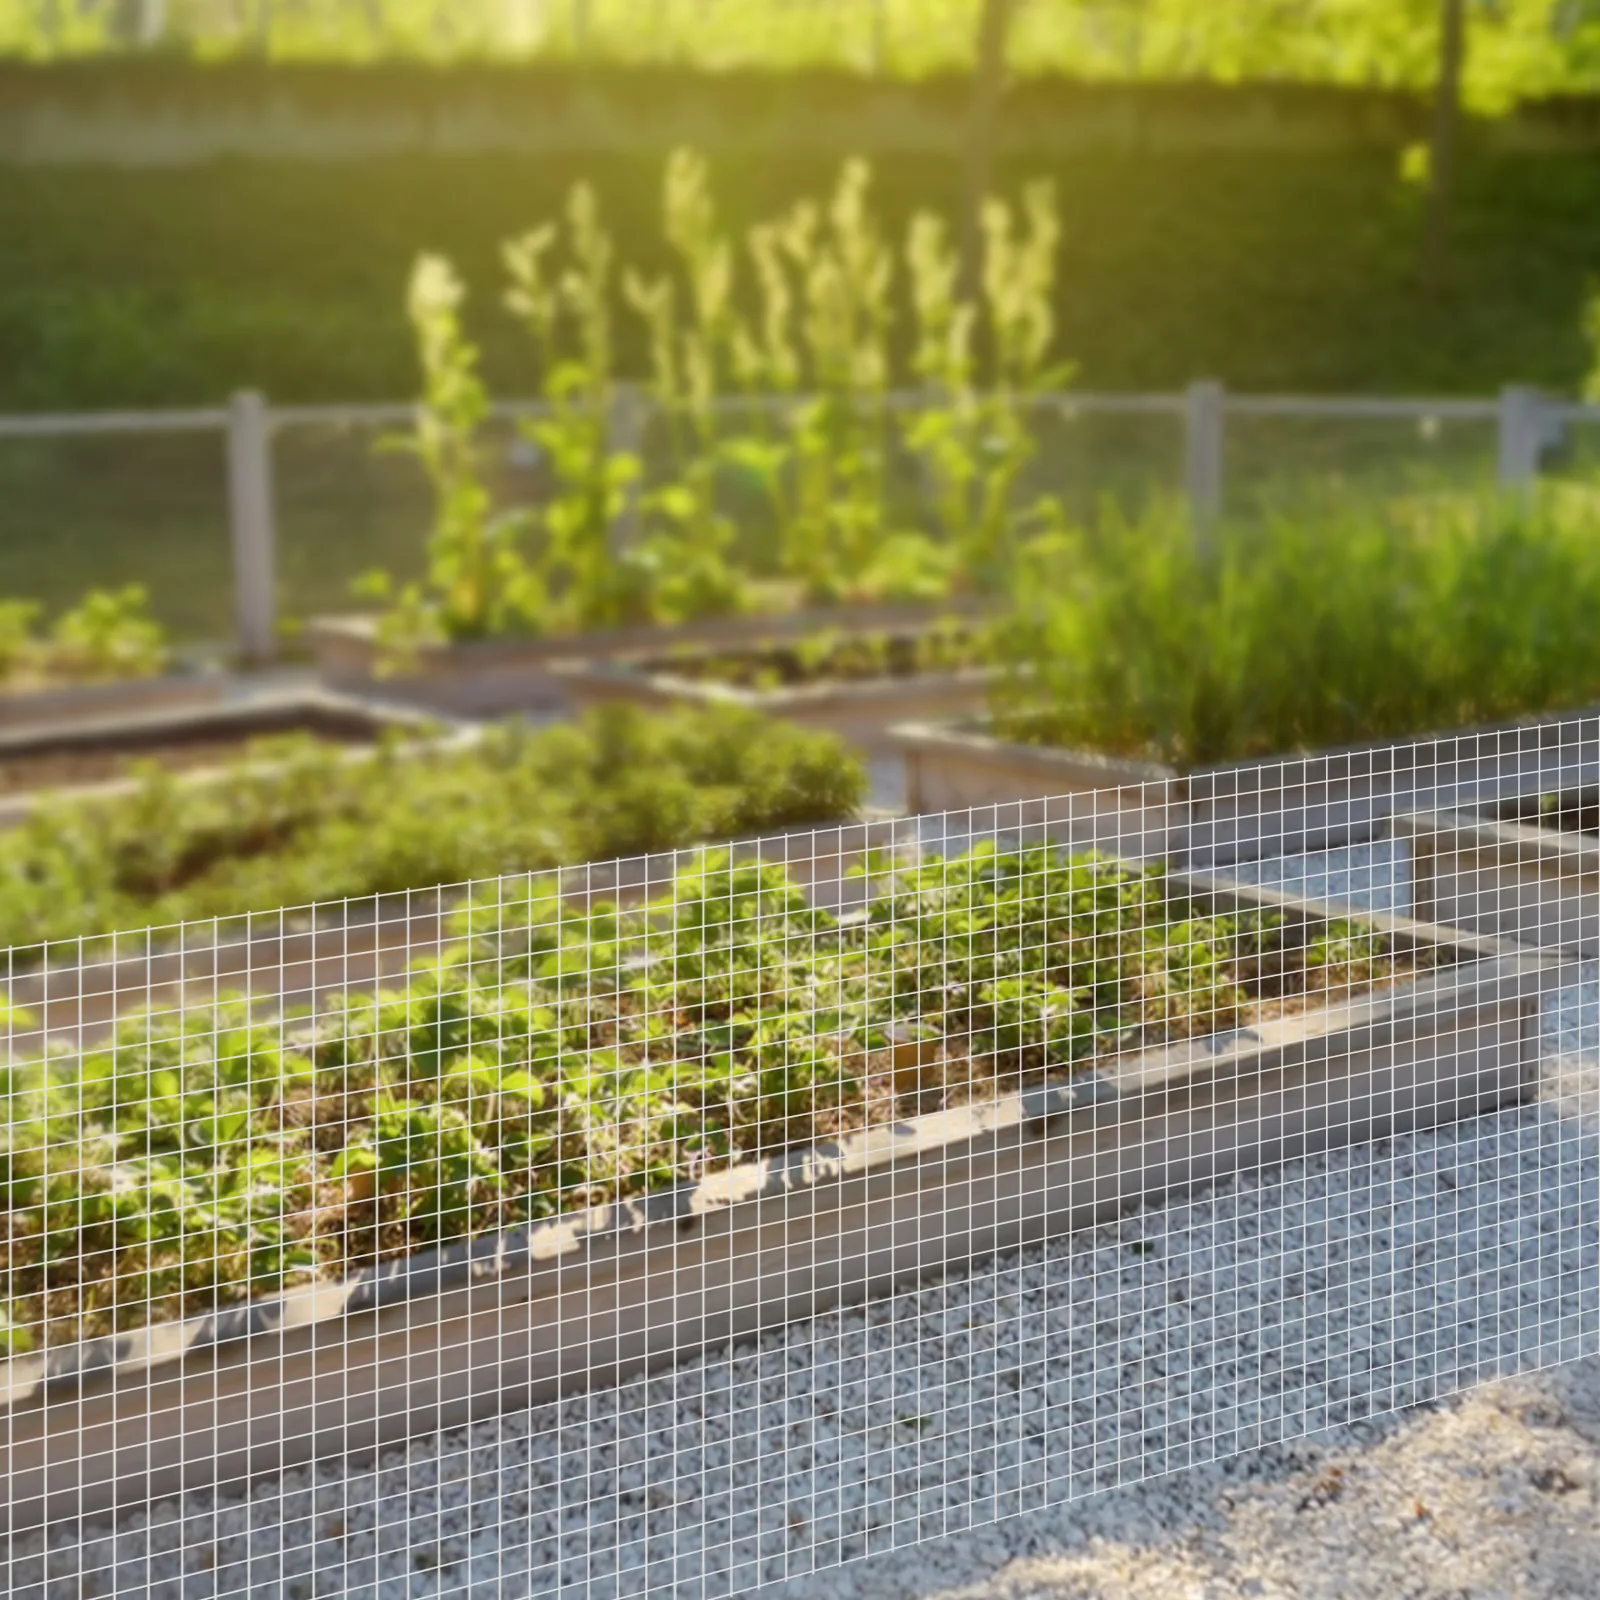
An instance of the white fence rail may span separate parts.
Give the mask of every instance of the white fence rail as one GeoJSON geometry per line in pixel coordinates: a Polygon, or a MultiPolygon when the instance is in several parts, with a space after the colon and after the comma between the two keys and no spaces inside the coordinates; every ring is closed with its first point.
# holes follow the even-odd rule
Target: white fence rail
{"type": "MultiPolygon", "coordinates": [[[[1225,498],[1228,419],[1235,418],[1484,422],[1497,427],[1497,481],[1510,489],[1535,480],[1545,450],[1569,423],[1600,423],[1600,404],[1570,404],[1523,385],[1507,386],[1497,398],[1349,397],[1235,394],[1213,380],[1202,380],[1177,393],[1124,394],[1069,392],[1040,398],[1070,414],[1165,415],[1181,420],[1185,433],[1183,488],[1201,537],[1221,513],[1225,498]]],[[[259,393],[245,390],[224,407],[64,414],[0,415],[0,439],[215,432],[223,436],[226,458],[237,645],[245,659],[261,662],[273,656],[277,634],[273,438],[278,429],[296,425],[405,426],[416,413],[411,403],[272,405],[259,393]]],[[[547,408],[539,401],[505,400],[494,406],[499,418],[537,416],[547,408]]],[[[914,408],[922,397],[908,393],[891,397],[897,407],[914,408]]]]}

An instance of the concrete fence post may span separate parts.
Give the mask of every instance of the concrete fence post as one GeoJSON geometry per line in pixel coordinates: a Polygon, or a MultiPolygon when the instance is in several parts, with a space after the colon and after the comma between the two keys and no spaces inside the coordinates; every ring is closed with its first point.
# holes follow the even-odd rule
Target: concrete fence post
{"type": "Polygon", "coordinates": [[[1222,511],[1224,487],[1225,390],[1222,384],[1213,380],[1201,380],[1190,385],[1185,400],[1186,444],[1185,469],[1185,493],[1198,536],[1204,541],[1222,511]]]}
{"type": "Polygon", "coordinates": [[[1543,399],[1538,388],[1524,385],[1511,385],[1501,392],[1498,427],[1498,481],[1504,489],[1524,489],[1535,483],[1539,475],[1544,429],[1543,399]]]}
{"type": "Polygon", "coordinates": [[[230,404],[227,450],[230,525],[233,559],[236,631],[240,654],[246,662],[257,665],[271,660],[276,650],[275,537],[271,443],[271,417],[264,397],[255,391],[235,393],[230,404]]]}

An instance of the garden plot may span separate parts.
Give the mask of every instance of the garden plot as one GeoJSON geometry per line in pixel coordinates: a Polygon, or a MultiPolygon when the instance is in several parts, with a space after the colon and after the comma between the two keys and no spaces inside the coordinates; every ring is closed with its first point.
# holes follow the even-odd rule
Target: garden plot
{"type": "Polygon", "coordinates": [[[909,727],[901,735],[913,811],[934,811],[1028,799],[1046,816],[1050,797],[1099,790],[1133,852],[1205,865],[1372,840],[1392,812],[1486,804],[1600,783],[1600,640],[1590,618],[1600,573],[1591,515],[1580,499],[1553,489],[1527,499],[1424,499],[1219,527],[1202,539],[1187,516],[1157,508],[1135,523],[1109,518],[1093,530],[1039,541],[1019,552],[1013,611],[993,631],[999,668],[986,718],[960,726],[909,727]]]}
{"type": "Polygon", "coordinates": [[[155,768],[189,782],[222,781],[242,757],[271,760],[268,743],[303,736],[316,744],[361,755],[390,737],[424,748],[464,747],[477,736],[474,730],[448,729],[425,715],[324,694],[310,693],[258,697],[241,702],[106,720],[91,720],[0,733],[0,827],[18,823],[45,794],[55,803],[87,799],[111,800],[137,793],[140,772],[155,768]]]}
{"type": "MultiPolygon", "coordinates": [[[[795,604],[795,594],[770,597],[789,606],[748,616],[709,618],[684,624],[556,632],[542,637],[427,642],[397,650],[383,642],[381,619],[359,616],[319,618],[307,630],[321,682],[331,690],[411,704],[461,716],[488,716],[516,710],[581,708],[602,696],[582,691],[588,679],[605,682],[612,663],[633,659],[677,661],[685,652],[705,652],[714,659],[747,659],[783,640],[802,641],[817,633],[845,638],[920,630],[938,618],[932,606],[862,604],[846,608],[820,609],[795,604]]],[[[651,695],[644,689],[633,698],[652,704],[693,702],[695,695],[651,695]]]]}
{"type": "Polygon", "coordinates": [[[226,674],[199,666],[189,669],[98,683],[0,691],[0,729],[52,727],[71,721],[98,721],[117,716],[135,718],[156,713],[218,705],[227,696],[230,686],[226,674]]]}
{"type": "Polygon", "coordinates": [[[972,626],[948,621],[916,632],[823,634],[719,650],[685,650],[600,663],[572,663],[556,667],[577,707],[616,702],[653,706],[728,704],[835,732],[867,750],[887,746],[891,725],[910,718],[967,716],[983,708],[992,678],[986,637],[972,626]]]}
{"type": "Polygon", "coordinates": [[[1600,955],[1600,791],[1588,788],[1561,790],[1463,810],[1403,814],[1393,820],[1393,833],[1411,845],[1414,904],[1418,915],[1436,916],[1457,926],[1593,956],[1600,955]]]}
{"type": "Polygon", "coordinates": [[[1019,818],[1070,836],[1085,797],[1093,797],[1099,814],[1095,828],[1114,831],[1125,854],[1207,867],[1372,841],[1396,812],[1504,803],[1522,806],[1563,782],[1600,783],[1600,719],[1589,713],[1284,758],[1187,769],[995,737],[991,723],[901,725],[892,731],[905,763],[909,810],[918,815],[977,808],[1014,808],[1019,818]]]}
{"type": "Polygon", "coordinates": [[[453,886],[587,860],[559,875],[562,895],[638,894],[671,880],[684,844],[711,839],[766,839],[764,860],[789,863],[811,883],[826,875],[828,860],[892,842],[891,834],[854,830],[867,785],[861,766],[833,736],[764,722],[732,709],[651,717],[618,706],[573,725],[536,730],[516,723],[416,747],[387,738],[372,750],[333,750],[301,736],[198,782],[148,774],[129,789],[28,806],[0,842],[0,948],[7,947],[3,994],[32,1020],[8,1019],[13,1050],[48,1034],[83,1040],[135,1007],[197,1004],[232,988],[274,1004],[311,1003],[321,994],[399,975],[440,949],[442,922],[463,897],[453,886]],[[276,909],[241,915],[241,905],[276,909]]]}
{"type": "MultiPolygon", "coordinates": [[[[942,616],[993,606],[1016,538],[1051,521],[1046,505],[1020,506],[1019,480],[1040,451],[1030,409],[1060,381],[1048,309],[1060,225],[1048,184],[1030,184],[1016,201],[993,197],[986,208],[984,292],[968,305],[957,300],[957,251],[948,225],[931,214],[914,218],[901,242],[878,215],[868,163],[846,161],[826,205],[805,201],[737,238],[720,218],[705,157],[683,148],[668,158],[661,197],[665,274],[622,268],[594,189],[575,184],[559,217],[504,245],[508,304],[530,340],[540,397],[518,420],[518,448],[531,478],[518,498],[491,483],[485,437],[495,413],[463,312],[466,286],[446,259],[421,257],[407,297],[425,385],[413,430],[399,443],[421,462],[435,506],[423,573],[410,582],[376,571],[360,587],[382,610],[368,617],[326,619],[311,630],[326,684],[469,713],[563,703],[567,687],[615,699],[635,678],[612,663],[691,647],[736,656],[818,635],[918,630],[942,616]],[[899,368],[889,332],[902,290],[914,308],[916,406],[908,410],[892,386],[899,368]],[[622,381],[616,363],[618,304],[648,337],[648,381],[622,381]]],[[[697,698],[638,682],[632,699],[697,698]]],[[[857,681],[845,698],[858,708],[874,697],[857,681]]]]}
{"type": "Polygon", "coordinates": [[[41,1352],[10,1364],[7,1472],[39,1491],[11,1508],[17,1524],[209,1477],[260,1472],[464,1419],[482,1405],[549,1398],[1014,1245],[1109,1217],[1140,1198],[1328,1146],[1447,1121],[1521,1099],[1534,1078],[1540,999],[1560,968],[1557,958],[1391,918],[1361,920],[1265,890],[1196,882],[1100,861],[991,847],[880,873],[866,906],[840,915],[815,909],[785,871],[711,857],[634,911],[499,891],[475,905],[456,951],[397,994],[286,1022],[255,1023],[241,1005],[148,1019],[110,1050],[13,1074],[13,1144],[76,1143],[77,1159],[52,1163],[94,1188],[130,1117],[153,1184],[174,1203],[152,1214],[74,1203],[81,1281],[33,1318],[41,1352]],[[136,1254],[140,1294],[118,1296],[124,1252],[136,1254]],[[247,1303],[247,1296],[309,1275],[330,1281],[247,1303]],[[239,1189],[220,1179],[243,1163],[273,1180],[239,1189]],[[134,1326],[87,1347],[69,1341],[131,1316],[134,1326]],[[270,1382],[274,1405],[251,1405],[253,1390],[270,1382]],[[208,1137],[186,1137],[203,1104],[208,1137]]]}
{"type": "Polygon", "coordinates": [[[222,700],[230,689],[230,678],[213,664],[186,659],[170,649],[163,631],[150,615],[144,590],[136,585],[120,590],[91,590],[77,606],[59,615],[47,629],[39,626],[41,607],[32,601],[0,599],[0,731],[154,714],[212,705],[222,700]]]}
{"type": "MultiPolygon", "coordinates": [[[[134,928],[126,932],[10,949],[0,995],[9,1007],[7,1046],[12,1055],[42,1049],[51,1038],[70,1046],[103,1040],[121,1017],[146,1010],[173,1012],[236,993],[274,1011],[323,1005],[404,977],[457,941],[450,930],[470,899],[463,883],[382,894],[354,893],[343,900],[134,928]]],[[[797,795],[765,796],[757,774],[730,814],[713,791],[703,812],[683,824],[685,838],[716,833],[708,819],[728,815],[780,822],[797,814],[844,817],[740,839],[727,847],[730,861],[786,871],[814,906],[836,913],[858,907],[870,892],[869,864],[957,853],[985,838],[1002,837],[1012,844],[1044,841],[1047,831],[1016,823],[1014,806],[939,817],[854,817],[865,789],[864,774],[844,760],[807,771],[803,739],[787,753],[780,738],[761,730],[761,742],[797,795]]],[[[640,855],[618,854],[534,875],[568,905],[582,910],[601,900],[632,908],[658,893],[701,856],[700,847],[682,846],[640,855]]],[[[332,869],[325,840],[313,838],[278,864],[297,883],[332,869]]],[[[1109,849],[1116,835],[1094,827],[1094,797],[1073,813],[1072,836],[1109,849]]],[[[636,769],[658,803],[680,776],[669,760],[665,772],[646,763],[636,769]]],[[[549,847],[548,835],[507,832],[506,850],[549,847]]],[[[530,873],[515,873],[499,881],[505,893],[529,885],[530,873]]],[[[732,755],[746,762],[744,739],[755,739],[763,724],[748,724],[732,755]]],[[[631,829],[599,836],[620,840],[650,838],[631,829]]],[[[573,803],[553,787],[545,798],[555,807],[573,803]]],[[[648,749],[625,741],[613,755],[648,749]]],[[[478,774],[468,765],[464,777],[469,786],[478,774]]]]}

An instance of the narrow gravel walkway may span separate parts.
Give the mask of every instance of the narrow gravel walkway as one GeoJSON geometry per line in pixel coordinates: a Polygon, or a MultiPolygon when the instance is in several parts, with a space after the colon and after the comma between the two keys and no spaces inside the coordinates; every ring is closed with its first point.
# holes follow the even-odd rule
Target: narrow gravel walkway
{"type": "MultiPolygon", "coordinates": [[[[1600,1362],[1586,1361],[1450,1396],[1470,1383],[1570,1363],[1600,1350],[1600,972],[1587,968],[1546,1012],[1547,1086],[1542,1102],[1470,1124],[1290,1164],[1041,1248],[1008,1255],[908,1294],[788,1329],[665,1375],[394,1449],[377,1462],[329,1462],[243,1494],[193,1495],[108,1526],[60,1527],[13,1542],[4,1592],[32,1600],[320,1597],[722,1595],[766,1584],[789,1600],[831,1595],[932,1596],[1571,1596],[1600,1594],[1600,1362]]],[[[1404,859],[1372,850],[1275,868],[1316,892],[1404,906],[1404,859]]]]}
{"type": "Polygon", "coordinates": [[[894,1580],[888,1561],[859,1568],[853,1593],[963,1600],[1240,1600],[1264,1596],[1330,1600],[1594,1600],[1600,1576],[1600,1361],[1588,1360],[1538,1375],[1486,1386],[1440,1405],[1154,1482],[998,1528],[1007,1548],[985,1564],[974,1559],[969,1576],[907,1584],[894,1580]]]}

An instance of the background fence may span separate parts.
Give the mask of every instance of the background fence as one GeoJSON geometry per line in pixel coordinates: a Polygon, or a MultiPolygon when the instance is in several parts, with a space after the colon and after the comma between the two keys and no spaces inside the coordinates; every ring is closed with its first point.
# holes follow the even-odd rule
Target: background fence
{"type": "MultiPolygon", "coordinates": [[[[278,646],[280,613],[298,617],[348,604],[352,579],[379,564],[403,577],[419,571],[430,513],[426,487],[413,460],[372,448],[384,434],[406,429],[416,413],[410,404],[275,405],[248,391],[222,407],[0,418],[0,592],[64,605],[92,583],[143,581],[159,615],[181,640],[216,643],[219,613],[231,605],[234,641],[247,659],[270,660],[278,646]]],[[[1584,471],[1587,430],[1600,420],[1600,405],[1569,404],[1519,385],[1490,400],[1239,395],[1207,380],[1172,394],[1065,393],[1042,397],[1034,408],[1039,447],[1030,485],[1058,495],[1073,515],[1087,515],[1108,495],[1126,504],[1154,494],[1184,494],[1201,534],[1219,515],[1331,480],[1384,492],[1530,483],[1542,469],[1584,471]]],[[[537,479],[513,422],[539,414],[541,402],[504,401],[488,431],[500,498],[518,501],[537,493],[537,479]]],[[[625,409],[637,415],[637,397],[625,390],[625,409]]]]}

